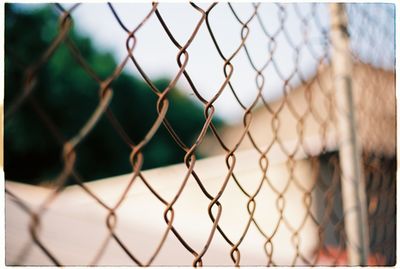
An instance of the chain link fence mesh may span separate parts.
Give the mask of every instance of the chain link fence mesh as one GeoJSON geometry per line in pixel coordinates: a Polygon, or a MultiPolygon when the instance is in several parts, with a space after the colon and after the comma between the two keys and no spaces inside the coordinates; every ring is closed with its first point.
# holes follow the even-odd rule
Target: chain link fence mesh
{"type": "MultiPolygon", "coordinates": [[[[5,88],[5,124],[18,119],[18,114],[24,106],[30,105],[41,125],[32,128],[43,128],[51,133],[57,146],[62,152],[63,166],[57,177],[51,180],[52,190],[38,207],[31,207],[20,194],[6,188],[6,198],[20,207],[30,217],[29,231],[32,241],[55,266],[65,264],[57,255],[58,249],[47,247],[40,236],[45,226],[44,214],[72,182],[108,214],[102,223],[108,230],[107,238],[87,264],[98,265],[108,245],[113,240],[135,265],[150,266],[163,250],[168,237],[175,237],[186,251],[191,254],[193,267],[204,265],[213,240],[218,234],[226,243],[232,265],[240,265],[243,258],[241,248],[250,230],[255,231],[262,242],[258,247],[263,250],[265,263],[256,265],[334,265],[347,264],[344,222],[346,214],[342,209],[341,187],[334,89],[334,75],[331,67],[333,46],[330,39],[329,4],[218,3],[198,5],[194,3],[172,5],[183,6],[193,14],[192,31],[186,38],[177,37],[175,25],[170,25],[162,7],[173,4],[154,3],[148,5],[147,12],[134,27],[127,26],[126,19],[118,15],[123,5],[103,4],[113,16],[116,24],[125,34],[126,40],[114,40],[126,46],[125,56],[107,77],[98,75],[86,60],[85,55],[69,34],[76,14],[83,4],[72,5],[67,8],[60,4],[53,5],[58,18],[58,29],[49,45],[35,61],[27,62],[23,55],[16,55],[7,39],[5,57],[19,68],[17,88],[5,88]],[[35,94],[37,82],[41,79],[40,72],[61,46],[68,48],[68,56],[76,60],[77,67],[96,83],[98,95],[97,105],[74,134],[65,134],[42,106],[35,94]],[[133,174],[116,203],[110,204],[92,190],[75,165],[79,146],[90,133],[101,118],[107,119],[130,153],[125,156],[131,163],[133,174]],[[117,226],[122,225],[118,211],[124,204],[128,194],[140,180],[164,209],[160,218],[164,220],[164,230],[153,253],[145,261],[129,248],[129,242],[117,234],[117,226]],[[133,67],[154,97],[155,102],[147,104],[148,110],[157,110],[157,116],[151,124],[146,135],[137,143],[132,142],[132,133],[126,130],[109,106],[113,101],[113,83],[128,66],[133,67]],[[186,168],[172,198],[163,197],[142,169],[146,156],[142,151],[147,145],[155,142],[154,135],[161,129],[165,129],[184,156],[181,161],[186,168]],[[136,46],[141,42],[140,33],[145,32],[150,21],[159,25],[175,50],[177,71],[165,89],[157,87],[143,65],[141,55],[136,53],[136,46]],[[193,179],[209,205],[204,210],[209,217],[210,226],[202,247],[193,246],[174,222],[176,205],[193,179]],[[171,105],[169,95],[177,83],[184,83],[191,95],[201,106],[204,112],[203,125],[192,142],[183,141],[166,114],[171,105]],[[197,39],[206,37],[219,61],[219,86],[207,93],[197,79],[208,74],[194,73],[190,64],[192,57],[200,57],[193,52],[197,39]],[[244,227],[237,227],[235,236],[229,234],[221,223],[226,201],[222,198],[228,185],[241,193],[247,213],[244,227]],[[205,156],[224,155],[225,165],[217,169],[224,172],[217,191],[208,189],[202,175],[196,172],[199,151],[205,156]],[[234,103],[239,122],[219,128],[212,121],[218,111],[220,100],[229,94],[234,103]],[[241,177],[237,172],[241,151],[252,149],[258,157],[245,161],[257,164],[259,172],[251,178],[256,188],[246,188],[248,177],[241,177]],[[303,245],[309,240],[303,232],[311,226],[317,236],[312,252],[305,251],[303,245]],[[217,27],[224,27],[222,31],[229,31],[240,37],[238,42],[230,44],[218,35],[217,27]],[[284,168],[276,176],[270,173],[278,158],[284,168]],[[290,204],[294,202],[304,209],[294,217],[290,204]],[[230,25],[219,24],[216,15],[230,17],[230,25]],[[279,241],[279,233],[289,233],[288,241],[279,241]],[[247,62],[247,76],[242,73],[240,62],[247,62]],[[271,225],[264,225],[261,215],[269,216],[271,225]],[[263,53],[259,54],[254,45],[265,44],[263,53]],[[311,172],[304,177],[304,161],[311,172]],[[287,256],[285,262],[276,259],[277,255],[287,256]],[[278,253],[280,244],[286,249],[285,253],[278,253]],[[11,92],[17,92],[11,100],[6,97],[11,92]]],[[[346,4],[349,22],[348,29],[352,48],[354,97],[359,134],[363,152],[363,168],[366,184],[370,249],[369,264],[395,265],[396,235],[396,117],[394,57],[394,6],[390,4],[346,4]]],[[[23,264],[21,255],[14,263],[23,264]]],[[[5,128],[5,138],[12,133],[5,128]]],[[[26,42],[26,53],[30,50],[30,44],[26,42]]],[[[72,72],[63,76],[74,76],[72,72]]]]}

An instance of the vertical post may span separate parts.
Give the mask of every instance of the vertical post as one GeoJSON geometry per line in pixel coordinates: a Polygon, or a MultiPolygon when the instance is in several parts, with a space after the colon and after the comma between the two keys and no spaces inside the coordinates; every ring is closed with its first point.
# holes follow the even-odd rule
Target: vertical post
{"type": "Polygon", "coordinates": [[[347,19],[344,5],[339,3],[332,3],[330,7],[331,15],[331,38],[333,47],[332,56],[332,60],[334,76],[334,82],[337,110],[337,118],[339,130],[339,150],[341,173],[342,199],[343,203],[344,222],[347,241],[346,241],[348,261],[349,265],[367,265],[369,246],[368,226],[365,185],[362,169],[361,150],[356,131],[355,111],[353,102],[352,81],[352,62],[349,44],[349,36],[347,30],[347,19]]]}

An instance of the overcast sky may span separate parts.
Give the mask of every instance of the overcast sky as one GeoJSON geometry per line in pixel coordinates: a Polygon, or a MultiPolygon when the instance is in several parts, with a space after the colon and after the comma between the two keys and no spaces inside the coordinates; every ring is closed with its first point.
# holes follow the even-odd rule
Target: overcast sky
{"type": "MultiPolygon", "coordinates": [[[[299,53],[289,44],[287,36],[281,31],[276,38],[276,49],[272,55],[283,78],[289,78],[290,74],[297,68],[303,77],[310,77],[316,70],[317,62],[310,54],[311,49],[317,56],[323,55],[325,40],[321,29],[329,29],[329,12],[326,4],[318,4],[315,8],[316,17],[312,17],[313,12],[311,4],[283,4],[286,13],[279,12],[279,5],[264,2],[259,9],[259,13],[270,36],[281,27],[281,19],[292,44],[299,47],[299,53]]],[[[153,79],[164,77],[173,78],[179,70],[176,60],[178,50],[168,38],[156,16],[152,16],[137,34],[137,43],[134,53],[145,72],[153,79]]],[[[128,34],[120,27],[107,4],[83,4],[72,12],[77,31],[92,38],[98,49],[112,52],[119,62],[127,55],[125,44],[128,34]]],[[[214,45],[204,23],[189,48],[189,61],[186,69],[200,93],[209,100],[217,91],[224,81],[223,62],[214,45]]],[[[210,24],[226,58],[240,45],[241,26],[226,3],[220,3],[210,12],[210,24]]],[[[158,9],[175,37],[182,45],[186,42],[202,15],[188,3],[160,3],[158,9]]],[[[236,92],[244,104],[249,105],[254,99],[257,93],[255,81],[256,73],[250,64],[243,48],[232,62],[235,71],[231,80],[236,92]]],[[[250,33],[246,44],[253,61],[257,67],[261,67],[271,56],[271,41],[264,33],[258,20],[254,18],[249,25],[250,33]]],[[[113,4],[116,11],[129,29],[134,29],[151,9],[151,3],[125,4],[113,4]]],[[[244,113],[227,87],[216,103],[216,113],[230,122],[240,120],[244,113]]],[[[283,90],[283,81],[271,63],[264,71],[265,81],[263,92],[266,99],[274,99],[281,95],[283,90]]],[[[231,5],[244,22],[251,15],[253,8],[252,3],[235,3],[231,5]]],[[[182,75],[177,85],[191,98],[196,99],[182,75]]],[[[351,20],[358,28],[367,22],[357,18],[357,12],[353,12],[351,20]]],[[[289,81],[294,88],[299,82],[299,77],[296,73],[289,81]]],[[[368,44],[364,44],[368,47],[360,46],[360,53],[369,58],[368,44]]],[[[139,74],[131,62],[126,70],[137,75],[139,74]]],[[[393,24],[393,39],[394,37],[394,18],[393,21],[383,21],[383,25],[393,24]]],[[[378,32],[371,34],[379,39],[379,27],[378,32]]],[[[205,10],[209,4],[203,3],[201,5],[205,10]]],[[[357,36],[359,40],[369,36],[357,36]]],[[[71,5],[63,3],[66,8],[71,5]]],[[[371,9],[367,5],[366,10],[371,9]]]]}

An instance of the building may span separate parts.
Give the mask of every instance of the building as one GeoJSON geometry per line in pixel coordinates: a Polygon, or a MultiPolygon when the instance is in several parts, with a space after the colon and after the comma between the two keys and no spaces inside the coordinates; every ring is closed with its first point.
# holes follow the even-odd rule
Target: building
{"type": "MultiPolygon", "coordinates": [[[[343,113],[335,104],[332,68],[322,65],[313,77],[295,89],[288,89],[280,99],[254,109],[251,120],[248,119],[249,131],[237,150],[256,148],[265,152],[270,161],[277,159],[287,162],[289,166],[285,166],[277,178],[270,178],[271,181],[283,179],[288,172],[293,174],[291,178],[295,180],[295,172],[303,174],[308,172],[298,170],[309,168],[308,175],[298,180],[311,187],[316,201],[313,208],[319,223],[324,225],[323,240],[326,244],[335,246],[344,245],[343,222],[343,212],[341,203],[339,162],[338,161],[338,137],[336,121],[336,113],[343,113]],[[308,161],[309,165],[295,165],[289,160],[308,161]],[[318,174],[315,184],[313,177],[318,174]]],[[[380,253],[386,257],[385,264],[395,264],[396,202],[396,117],[395,72],[376,68],[370,65],[356,63],[352,69],[353,96],[356,110],[357,128],[363,154],[364,172],[366,182],[369,220],[371,253],[380,253]]],[[[236,144],[245,129],[245,125],[241,123],[224,127],[220,132],[223,142],[231,147],[236,144]]],[[[202,151],[213,154],[224,154],[225,152],[215,139],[210,136],[205,139],[202,151]]]]}

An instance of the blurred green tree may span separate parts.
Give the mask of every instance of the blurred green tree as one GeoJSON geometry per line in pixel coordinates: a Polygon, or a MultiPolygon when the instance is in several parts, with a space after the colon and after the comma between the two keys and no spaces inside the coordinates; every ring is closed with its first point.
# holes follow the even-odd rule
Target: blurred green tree
{"type": "MultiPolygon", "coordinates": [[[[38,73],[36,86],[30,98],[14,113],[5,119],[4,134],[4,161],[6,178],[35,184],[52,179],[62,168],[61,153],[62,149],[49,128],[34,108],[35,102],[44,113],[57,127],[65,138],[73,137],[87,120],[99,102],[98,91],[99,86],[84,70],[72,56],[66,44],[62,43],[49,60],[43,66],[38,73]]],[[[5,112],[22,91],[24,72],[27,66],[36,61],[49,45],[58,32],[58,14],[49,7],[38,9],[20,9],[15,4],[5,4],[5,112]]],[[[78,146],[76,168],[86,181],[131,172],[132,168],[129,162],[130,149],[119,136],[106,117],[104,115],[87,138],[78,146]]],[[[114,93],[110,107],[115,116],[129,135],[131,140],[136,143],[142,140],[157,117],[156,106],[156,97],[144,82],[124,72],[111,85],[114,93]]],[[[205,122],[202,108],[190,100],[176,88],[168,96],[170,103],[167,118],[185,143],[192,144],[205,122]]],[[[175,143],[164,127],[162,126],[144,150],[144,169],[166,165],[183,161],[184,153],[175,143]]],[[[82,36],[73,27],[68,36],[76,45],[85,59],[100,78],[107,78],[118,65],[112,55],[96,49],[89,38],[82,36]]],[[[154,82],[159,89],[164,89],[169,83],[169,79],[160,79],[154,82]]],[[[220,125],[221,121],[217,119],[214,123],[220,125]]]]}

